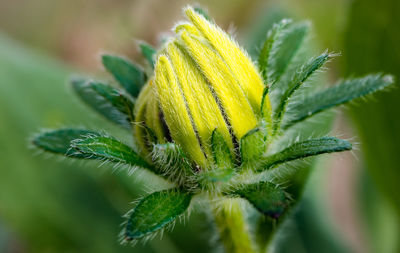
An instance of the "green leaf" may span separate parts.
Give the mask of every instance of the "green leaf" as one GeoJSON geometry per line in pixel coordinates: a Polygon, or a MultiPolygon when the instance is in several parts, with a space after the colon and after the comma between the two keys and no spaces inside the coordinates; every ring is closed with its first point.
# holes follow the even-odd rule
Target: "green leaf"
{"type": "Polygon", "coordinates": [[[155,59],[154,59],[156,52],[156,51],[152,46],[145,42],[139,42],[139,47],[142,54],[146,59],[152,68],[154,68],[155,63],[155,59]]]}
{"type": "Polygon", "coordinates": [[[294,93],[315,71],[319,69],[329,60],[334,56],[328,53],[324,53],[319,56],[311,59],[299,69],[300,70],[295,72],[289,85],[289,87],[285,92],[280,99],[280,102],[276,111],[274,115],[275,120],[274,131],[279,130],[282,118],[286,110],[286,107],[290,98],[294,93]]]}
{"type": "Polygon", "coordinates": [[[71,146],[78,151],[83,154],[90,157],[92,156],[96,159],[114,162],[150,169],[153,168],[129,146],[111,137],[105,136],[94,135],[90,135],[83,139],[78,139],[71,142],[71,146]]]}
{"type": "Polygon", "coordinates": [[[89,156],[85,154],[82,154],[71,148],[71,142],[76,139],[80,139],[85,137],[89,135],[94,136],[98,135],[97,133],[92,131],[88,130],[69,128],[64,128],[66,129],[61,129],[48,131],[41,133],[37,135],[33,138],[32,142],[35,146],[44,150],[45,151],[57,154],[61,154],[69,157],[78,158],[95,158],[89,156]]]}
{"type": "Polygon", "coordinates": [[[272,218],[276,219],[281,216],[286,209],[289,203],[286,193],[282,189],[276,185],[270,182],[259,182],[257,183],[245,185],[241,188],[232,192],[233,195],[237,195],[247,200],[258,210],[262,213],[272,218]]]}
{"type": "Polygon", "coordinates": [[[246,169],[251,169],[254,164],[256,163],[266,150],[266,137],[263,131],[257,128],[251,130],[243,136],[240,140],[240,151],[241,157],[242,167],[246,169]]]}
{"type": "Polygon", "coordinates": [[[309,30],[310,25],[306,22],[291,25],[285,29],[280,32],[278,37],[274,41],[269,50],[268,55],[268,65],[265,67],[267,71],[267,79],[270,84],[275,83],[279,80],[281,76],[285,73],[286,69],[296,54],[303,43],[306,36],[309,30]]]}
{"type": "Polygon", "coordinates": [[[295,103],[291,106],[288,107],[288,120],[284,121],[283,128],[288,128],[296,123],[304,120],[322,111],[348,102],[354,99],[356,99],[386,88],[394,82],[394,78],[390,75],[375,74],[359,78],[345,80],[329,88],[308,96],[302,100],[295,103]]]}
{"type": "Polygon", "coordinates": [[[131,129],[131,122],[133,122],[133,109],[134,105],[132,99],[114,88],[105,84],[99,82],[87,81],[80,79],[75,78],[71,81],[73,89],[78,96],[89,106],[109,120],[128,129],[131,129]]]}
{"type": "Polygon", "coordinates": [[[228,168],[232,168],[234,167],[234,163],[233,159],[232,154],[229,147],[221,133],[216,129],[214,129],[211,139],[211,147],[214,160],[218,168],[226,169],[228,168]]]}
{"type": "Polygon", "coordinates": [[[130,61],[126,59],[117,56],[107,55],[102,55],[102,62],[104,66],[125,89],[126,91],[134,97],[137,97],[141,89],[146,82],[147,78],[144,72],[141,68],[130,61]]]}
{"type": "Polygon", "coordinates": [[[136,207],[132,210],[123,233],[124,240],[128,241],[140,239],[158,231],[167,225],[172,223],[174,220],[185,212],[189,206],[192,196],[190,193],[184,192],[177,189],[171,189],[152,193],[141,200],[136,207]]]}
{"type": "Polygon", "coordinates": [[[269,156],[264,157],[261,163],[262,165],[260,171],[267,169],[269,169],[274,166],[294,160],[308,157],[326,153],[339,152],[353,149],[352,146],[348,141],[339,139],[334,137],[323,137],[316,139],[311,139],[294,143],[294,144],[279,152],[269,156]]]}
{"type": "Polygon", "coordinates": [[[274,49],[278,48],[279,45],[276,45],[281,42],[278,40],[281,35],[282,30],[286,28],[291,22],[291,21],[287,19],[283,19],[278,23],[274,24],[271,30],[268,31],[267,37],[263,45],[259,55],[258,62],[259,67],[265,84],[268,85],[271,80],[268,79],[268,70],[269,64],[271,61],[270,56],[271,58],[271,51],[274,47],[274,49]]]}
{"type": "Polygon", "coordinates": [[[158,172],[169,178],[172,181],[180,185],[187,183],[187,181],[193,173],[193,170],[190,161],[187,157],[183,152],[179,146],[173,143],[167,143],[163,144],[154,144],[152,154],[152,160],[156,167],[158,172]]]}

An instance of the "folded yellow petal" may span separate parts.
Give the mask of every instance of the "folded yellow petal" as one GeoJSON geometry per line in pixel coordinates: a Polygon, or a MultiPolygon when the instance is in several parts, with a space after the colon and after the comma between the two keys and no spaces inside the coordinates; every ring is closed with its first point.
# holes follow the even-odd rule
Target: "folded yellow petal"
{"type": "Polygon", "coordinates": [[[138,98],[135,104],[134,112],[135,116],[135,129],[134,133],[137,141],[140,148],[140,152],[144,155],[146,155],[150,152],[148,144],[147,135],[145,128],[143,126],[145,123],[146,119],[145,114],[146,116],[146,110],[148,98],[151,90],[149,83],[147,83],[142,89],[138,98]]]}
{"type": "Polygon", "coordinates": [[[179,34],[180,32],[185,31],[191,34],[198,35],[200,35],[200,32],[197,30],[198,29],[191,24],[189,23],[181,23],[177,25],[176,25],[174,29],[175,33],[179,34]]]}
{"type": "Polygon", "coordinates": [[[170,43],[167,47],[167,52],[175,72],[189,109],[195,126],[200,138],[202,144],[208,157],[212,157],[211,148],[211,136],[214,129],[218,128],[220,132],[232,150],[233,150],[233,146],[230,134],[221,112],[205,79],[197,68],[195,62],[191,59],[187,53],[182,50],[182,46],[176,45],[176,43],[170,43]]]}
{"type": "Polygon", "coordinates": [[[161,123],[160,116],[160,112],[157,94],[154,88],[153,82],[154,81],[150,80],[149,84],[152,88],[150,92],[149,93],[148,100],[146,108],[146,123],[149,128],[154,131],[154,133],[156,136],[159,143],[164,143],[165,141],[165,136],[163,127],[161,123]]]}
{"type": "Polygon", "coordinates": [[[226,114],[231,125],[234,133],[237,138],[241,138],[246,133],[257,125],[257,119],[251,107],[237,81],[228,67],[218,54],[208,45],[186,32],[181,32],[181,38],[182,42],[201,70],[217,96],[221,104],[223,109],[226,114]]]}
{"type": "Polygon", "coordinates": [[[154,81],[157,88],[157,93],[164,116],[172,138],[197,164],[205,168],[207,164],[203,151],[202,151],[188,113],[183,95],[180,89],[176,76],[169,60],[166,55],[161,55],[158,59],[155,69],[155,79],[154,81]]]}
{"type": "Polygon", "coordinates": [[[235,41],[234,41],[224,32],[220,28],[206,20],[205,18],[197,13],[190,7],[185,10],[186,15],[197,29],[208,41],[213,47],[216,52],[218,52],[232,71],[235,78],[239,83],[247,97],[253,109],[257,113],[259,113],[261,104],[262,95],[264,84],[256,68],[249,57],[246,55],[245,51],[240,48],[235,41]]]}

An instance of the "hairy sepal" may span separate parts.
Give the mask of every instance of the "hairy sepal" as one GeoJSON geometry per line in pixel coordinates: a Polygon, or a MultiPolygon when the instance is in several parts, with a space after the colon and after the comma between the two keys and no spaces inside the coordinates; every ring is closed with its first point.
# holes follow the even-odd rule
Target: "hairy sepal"
{"type": "Polygon", "coordinates": [[[134,104],[132,99],[121,91],[104,83],[91,81],[87,81],[83,79],[77,78],[73,78],[71,81],[72,87],[77,96],[82,99],[84,103],[85,103],[97,112],[109,120],[127,129],[131,129],[131,124],[133,121],[134,116],[133,114],[134,104]]]}
{"type": "Polygon", "coordinates": [[[297,123],[307,119],[322,111],[347,103],[355,99],[363,97],[383,89],[393,84],[394,80],[392,75],[374,74],[372,75],[368,75],[364,77],[344,80],[329,88],[307,96],[301,100],[296,101],[292,104],[288,106],[288,112],[287,110],[288,117],[283,123],[282,128],[286,129],[297,123]]]}
{"type": "Polygon", "coordinates": [[[154,236],[158,232],[162,231],[162,229],[171,224],[188,209],[192,198],[192,194],[178,189],[170,189],[152,193],[145,197],[138,202],[137,206],[130,211],[127,215],[127,221],[121,234],[123,242],[137,241],[138,240],[154,236]]]}
{"type": "Polygon", "coordinates": [[[111,73],[118,83],[131,95],[136,98],[138,95],[141,89],[147,81],[147,78],[142,68],[132,62],[128,59],[113,55],[104,54],[101,57],[103,65],[108,72],[111,73]]]}
{"type": "Polygon", "coordinates": [[[240,139],[240,144],[241,166],[245,170],[254,168],[263,154],[266,150],[267,146],[267,136],[265,135],[265,131],[260,128],[256,128],[251,130],[245,135],[240,139]]]}
{"type": "Polygon", "coordinates": [[[327,153],[339,152],[344,151],[351,150],[352,146],[350,142],[340,139],[333,137],[321,137],[323,138],[312,139],[296,142],[281,151],[271,155],[267,155],[261,159],[258,169],[256,170],[261,171],[269,169],[283,163],[289,162],[295,160],[317,155],[327,153]]]}
{"type": "Polygon", "coordinates": [[[153,145],[153,149],[151,154],[152,160],[155,166],[157,171],[166,177],[171,181],[179,185],[187,187],[193,187],[194,174],[193,167],[189,159],[178,145],[174,143],[167,143],[163,144],[157,144],[153,145]]]}
{"type": "Polygon", "coordinates": [[[126,165],[134,167],[138,167],[152,170],[154,171],[153,167],[133,150],[131,147],[112,137],[105,135],[88,135],[85,137],[80,139],[76,139],[71,142],[71,147],[80,153],[86,156],[91,157],[95,159],[126,165]]]}
{"type": "Polygon", "coordinates": [[[61,129],[53,130],[46,131],[37,135],[33,137],[32,142],[35,146],[47,152],[64,155],[68,157],[74,158],[89,159],[95,159],[95,157],[90,155],[83,154],[74,149],[71,148],[71,142],[77,139],[81,139],[87,136],[96,136],[101,135],[93,131],[89,130],[73,128],[65,128],[61,129]]]}
{"type": "Polygon", "coordinates": [[[236,197],[240,197],[245,199],[251,204],[259,211],[265,215],[275,219],[279,218],[286,210],[289,204],[289,200],[288,196],[282,188],[275,184],[271,182],[264,181],[251,184],[244,185],[239,188],[227,193],[225,195],[236,197]]]}
{"type": "Polygon", "coordinates": [[[295,71],[292,77],[287,89],[280,98],[279,104],[274,113],[274,135],[280,128],[282,119],[286,111],[286,108],[290,98],[291,98],[295,91],[297,91],[307,79],[319,69],[328,61],[335,55],[328,53],[324,53],[320,55],[311,59],[303,65],[301,66],[299,70],[295,71]]]}

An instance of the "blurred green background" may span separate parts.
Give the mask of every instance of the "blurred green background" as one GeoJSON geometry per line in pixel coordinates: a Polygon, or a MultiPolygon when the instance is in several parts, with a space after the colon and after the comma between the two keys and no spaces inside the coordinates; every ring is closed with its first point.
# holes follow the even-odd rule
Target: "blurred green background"
{"type": "MultiPolygon", "coordinates": [[[[192,213],[189,221],[177,225],[173,231],[150,242],[132,247],[118,245],[118,235],[123,214],[131,208],[130,202],[147,192],[152,191],[141,173],[131,175],[94,163],[84,163],[41,154],[29,146],[29,137],[43,128],[54,128],[65,126],[84,126],[94,129],[104,129],[121,138],[130,139],[129,134],[117,129],[94,115],[74,97],[67,85],[67,80],[72,73],[91,73],[95,76],[104,76],[98,57],[103,51],[122,54],[141,62],[134,40],[144,40],[156,45],[183,16],[180,8],[194,1],[128,0],[0,0],[0,252],[212,252],[212,233],[206,216],[200,212],[192,213]]],[[[275,239],[275,252],[400,252],[400,155],[400,90],[395,87],[372,98],[348,106],[338,114],[331,133],[349,138],[359,144],[354,152],[321,159],[316,163],[303,199],[289,221],[275,239]]],[[[295,0],[269,1],[223,0],[217,1],[198,1],[224,29],[231,30],[253,55],[274,21],[287,16],[297,20],[307,19],[312,21],[314,29],[312,38],[320,52],[326,48],[343,55],[329,65],[328,80],[380,71],[400,76],[400,0],[295,0]]]]}

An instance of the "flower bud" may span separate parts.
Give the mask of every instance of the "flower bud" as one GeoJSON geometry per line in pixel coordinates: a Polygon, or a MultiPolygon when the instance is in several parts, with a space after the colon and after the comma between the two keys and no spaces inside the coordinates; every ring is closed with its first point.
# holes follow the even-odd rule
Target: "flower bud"
{"type": "MultiPolygon", "coordinates": [[[[184,11],[191,23],[182,23],[175,27],[176,37],[170,40],[159,53],[155,68],[154,78],[145,87],[138,99],[136,114],[136,121],[142,122],[152,130],[157,139],[161,143],[170,138],[198,165],[203,168],[209,167],[212,161],[211,136],[214,129],[218,129],[231,150],[232,154],[235,154],[235,146],[240,138],[244,136],[248,131],[256,127],[260,117],[261,103],[264,85],[258,71],[246,53],[226,33],[189,7],[184,11]]],[[[146,149],[146,138],[143,130],[137,129],[136,134],[142,148],[146,149]]],[[[268,97],[265,102],[270,109],[268,97]]]]}

